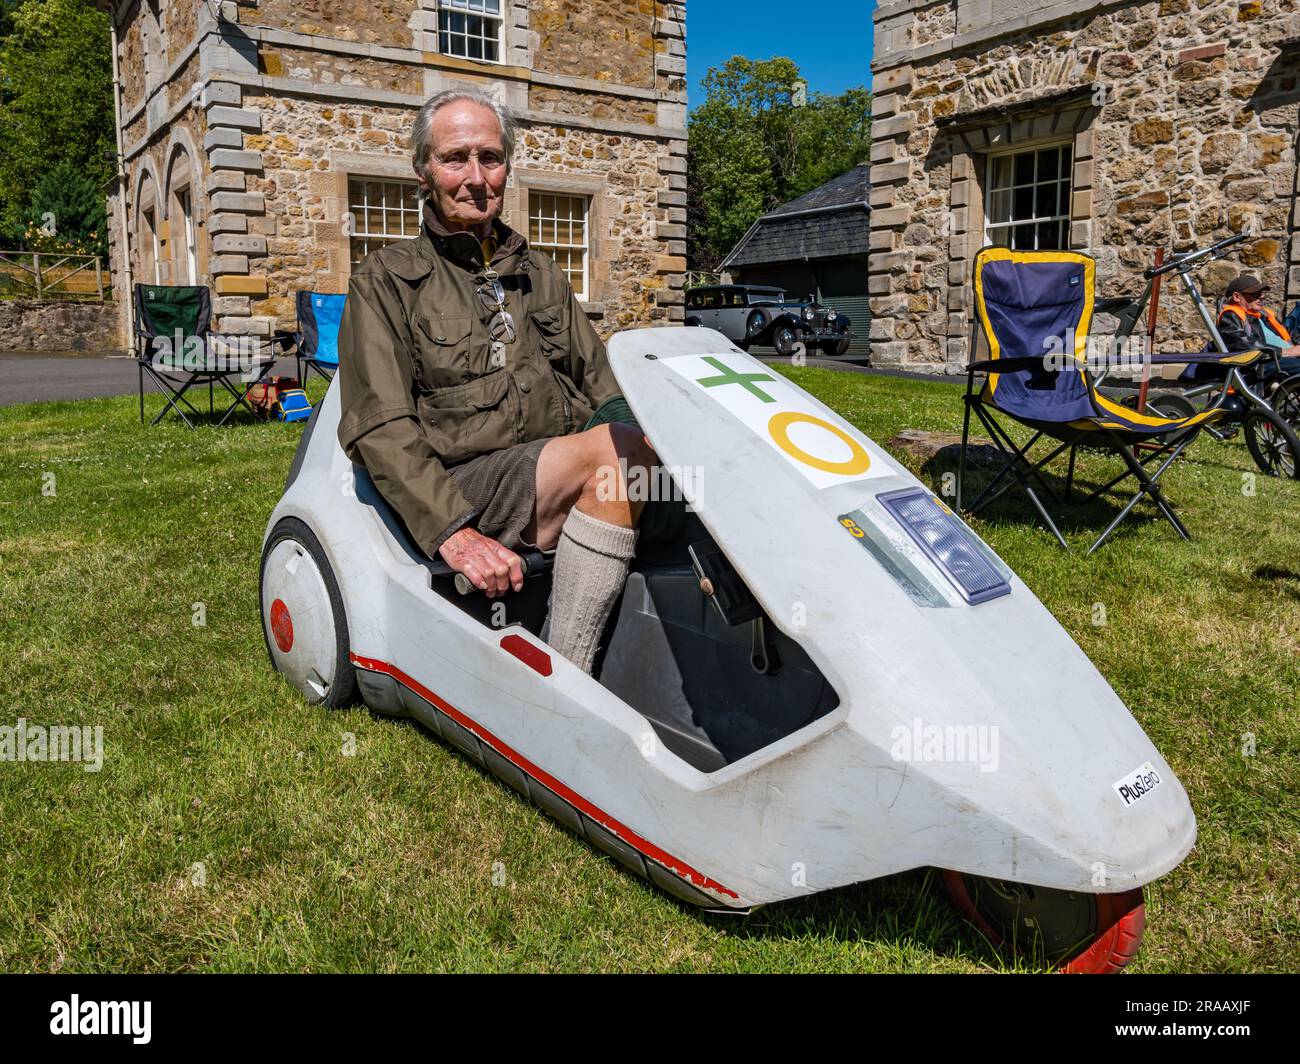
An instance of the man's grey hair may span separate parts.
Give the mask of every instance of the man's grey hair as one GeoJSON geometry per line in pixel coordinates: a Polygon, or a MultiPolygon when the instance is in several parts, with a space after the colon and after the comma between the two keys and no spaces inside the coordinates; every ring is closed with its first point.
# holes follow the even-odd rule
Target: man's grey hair
{"type": "Polygon", "coordinates": [[[499,121],[502,137],[502,143],[508,172],[514,149],[516,126],[515,119],[509,110],[485,92],[473,88],[446,89],[431,97],[417,112],[411,137],[413,170],[420,177],[425,179],[433,152],[431,125],[434,114],[445,106],[461,101],[473,102],[491,111],[499,121]]]}

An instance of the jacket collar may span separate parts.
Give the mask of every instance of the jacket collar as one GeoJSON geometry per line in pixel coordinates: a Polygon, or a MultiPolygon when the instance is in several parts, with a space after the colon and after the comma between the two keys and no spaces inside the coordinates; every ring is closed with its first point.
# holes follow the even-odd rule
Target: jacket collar
{"type": "MultiPolygon", "coordinates": [[[[420,241],[422,252],[426,248],[435,255],[477,272],[485,266],[482,244],[472,232],[448,230],[426,196],[422,207],[423,235],[428,239],[420,241]]],[[[507,226],[498,218],[492,221],[492,233],[497,245],[490,264],[499,269],[528,268],[527,242],[523,235],[507,226]],[[510,264],[509,259],[517,255],[521,256],[521,262],[510,264]]]]}

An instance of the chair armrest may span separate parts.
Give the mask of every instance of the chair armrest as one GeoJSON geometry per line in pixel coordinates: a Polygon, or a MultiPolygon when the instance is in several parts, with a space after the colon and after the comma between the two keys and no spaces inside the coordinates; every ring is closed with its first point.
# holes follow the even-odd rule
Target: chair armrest
{"type": "Polygon", "coordinates": [[[967,372],[1021,372],[1047,369],[1045,357],[1020,356],[1015,357],[979,360],[968,364],[965,368],[967,372]]]}

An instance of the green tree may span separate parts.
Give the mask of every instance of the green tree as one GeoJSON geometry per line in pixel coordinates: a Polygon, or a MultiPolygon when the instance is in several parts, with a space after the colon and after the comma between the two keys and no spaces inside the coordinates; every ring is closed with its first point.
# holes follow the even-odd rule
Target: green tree
{"type": "Polygon", "coordinates": [[[806,192],[868,159],[870,148],[870,93],[862,88],[851,89],[841,95],[811,94],[800,107],[802,81],[797,64],[785,57],[756,61],[737,56],[704,76],[705,100],[689,117],[688,188],[688,264],[691,269],[713,269],[761,214],[806,192]]]}
{"type": "Polygon", "coordinates": [[[32,249],[108,255],[106,203],[101,184],[78,165],[65,161],[57,164],[38,179],[24,218],[25,224],[23,243],[32,249]]]}
{"type": "Polygon", "coordinates": [[[0,226],[9,240],[22,237],[37,185],[63,163],[74,168],[102,194],[115,171],[112,156],[114,145],[110,42],[107,15],[95,10],[87,0],[24,0],[13,12],[10,29],[0,45],[0,226]]]}

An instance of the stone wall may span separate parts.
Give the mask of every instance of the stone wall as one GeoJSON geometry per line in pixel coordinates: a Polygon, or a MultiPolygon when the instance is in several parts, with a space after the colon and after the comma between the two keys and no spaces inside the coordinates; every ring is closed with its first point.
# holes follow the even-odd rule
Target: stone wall
{"type": "Polygon", "coordinates": [[[106,354],[119,354],[126,345],[120,329],[119,307],[113,302],[98,303],[63,301],[2,299],[0,303],[0,353],[18,352],[106,354]]]}
{"type": "Polygon", "coordinates": [[[533,84],[529,87],[528,102],[530,109],[558,114],[581,116],[597,119],[608,119],[651,126],[658,123],[655,100],[638,97],[616,97],[596,92],[563,89],[533,84]]]}
{"type": "Polygon", "coordinates": [[[652,0],[535,0],[530,6],[530,28],[536,35],[534,66],[539,70],[637,86],[654,87],[656,44],[654,26],[658,5],[652,0]]]}
{"type": "Polygon", "coordinates": [[[410,47],[413,37],[413,23],[420,4],[413,0],[258,0],[257,5],[240,9],[239,18],[240,24],[272,26],[307,34],[322,35],[360,43],[410,47]]]}
{"type": "Polygon", "coordinates": [[[371,60],[359,65],[355,57],[305,49],[264,45],[259,51],[260,69],[271,77],[285,77],[324,84],[355,85],[380,85],[395,92],[419,94],[423,86],[423,69],[415,64],[371,60]]]}
{"type": "MultiPolygon", "coordinates": [[[[971,262],[984,239],[985,164],[989,154],[1010,146],[1068,142],[1074,151],[1069,246],[1096,255],[1101,294],[1138,293],[1157,246],[1184,252],[1251,226],[1256,235],[1238,255],[1202,272],[1202,285],[1213,298],[1231,277],[1248,267],[1271,285],[1273,305],[1300,297],[1300,240],[1295,210],[1300,183],[1295,144],[1300,115],[1300,60],[1282,42],[1300,32],[1296,0],[1257,0],[1247,3],[1195,0],[1063,4],[1051,10],[1068,13],[1047,25],[1031,25],[1036,14],[1021,12],[1006,31],[960,17],[958,2],[923,4],[902,1],[877,9],[877,40],[887,44],[874,63],[876,103],[873,135],[871,279],[873,355],[880,361],[955,370],[968,358],[971,262]]],[[[1164,292],[1158,342],[1163,349],[1194,349],[1206,338],[1184,292],[1164,292]]]]}

